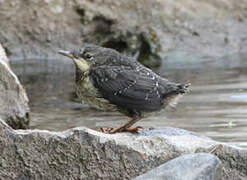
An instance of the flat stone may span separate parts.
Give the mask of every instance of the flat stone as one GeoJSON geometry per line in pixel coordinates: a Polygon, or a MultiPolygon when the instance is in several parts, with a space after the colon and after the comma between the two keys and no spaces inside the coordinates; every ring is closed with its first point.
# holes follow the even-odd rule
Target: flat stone
{"type": "Polygon", "coordinates": [[[204,152],[214,154],[222,161],[222,179],[232,179],[247,178],[247,150],[214,141],[208,138],[203,137],[189,131],[168,127],[163,130],[159,129],[144,131],[139,134],[122,133],[112,134],[106,134],[83,127],[71,129],[61,132],[55,132],[44,130],[14,130],[1,120],[0,123],[0,179],[22,179],[84,179],[132,179],[156,167],[182,155],[204,152]]]}
{"type": "Polygon", "coordinates": [[[215,156],[211,154],[203,153],[197,153],[195,154],[190,154],[181,156],[169,161],[164,164],[161,165],[134,179],[135,180],[165,180],[163,179],[172,180],[221,180],[222,166],[220,160],[215,156]]]}
{"type": "Polygon", "coordinates": [[[1,45],[0,46],[0,118],[4,120],[6,122],[12,127],[16,129],[21,128],[27,128],[29,124],[29,113],[28,98],[24,88],[23,87],[17,77],[13,72],[10,67],[8,61],[8,59],[1,45]]]}

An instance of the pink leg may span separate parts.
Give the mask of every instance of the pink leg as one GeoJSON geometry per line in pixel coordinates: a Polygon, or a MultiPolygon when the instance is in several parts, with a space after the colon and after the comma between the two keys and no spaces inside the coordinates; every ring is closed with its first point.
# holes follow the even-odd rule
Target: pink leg
{"type": "Polygon", "coordinates": [[[114,129],[109,132],[109,133],[113,134],[119,132],[127,132],[125,131],[130,132],[136,132],[139,130],[137,129],[143,128],[139,126],[135,128],[130,128],[131,126],[141,119],[140,117],[136,117],[132,119],[126,123],[122,125],[121,126],[114,129]]]}

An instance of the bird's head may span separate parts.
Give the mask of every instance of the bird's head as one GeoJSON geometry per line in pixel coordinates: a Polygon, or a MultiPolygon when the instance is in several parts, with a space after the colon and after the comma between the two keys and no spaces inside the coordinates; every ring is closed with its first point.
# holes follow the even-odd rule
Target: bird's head
{"type": "Polygon", "coordinates": [[[114,50],[109,49],[98,46],[92,45],[86,45],[85,48],[82,49],[78,51],[73,51],[73,52],[61,50],[60,49],[59,53],[72,59],[78,69],[83,72],[88,71],[92,65],[104,63],[104,62],[107,58],[114,50]]]}

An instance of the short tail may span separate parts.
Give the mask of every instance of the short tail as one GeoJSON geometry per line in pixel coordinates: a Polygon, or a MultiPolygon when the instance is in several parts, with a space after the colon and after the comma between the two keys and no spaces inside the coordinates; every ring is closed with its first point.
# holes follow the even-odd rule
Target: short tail
{"type": "Polygon", "coordinates": [[[191,83],[186,83],[188,84],[178,84],[177,83],[176,88],[173,89],[170,93],[166,94],[166,96],[164,98],[164,105],[167,106],[167,105],[173,108],[175,108],[178,102],[181,97],[188,92],[189,92],[191,83]]]}
{"type": "Polygon", "coordinates": [[[180,94],[184,94],[190,91],[190,88],[191,84],[189,83],[185,84],[179,84],[177,87],[177,93],[180,94]]]}

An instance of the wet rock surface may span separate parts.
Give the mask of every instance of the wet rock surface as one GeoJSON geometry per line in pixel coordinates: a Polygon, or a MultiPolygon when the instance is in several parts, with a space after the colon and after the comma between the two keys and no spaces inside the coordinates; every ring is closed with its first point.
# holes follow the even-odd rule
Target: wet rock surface
{"type": "Polygon", "coordinates": [[[210,0],[193,1],[185,0],[181,2],[170,1],[166,0],[162,1],[134,0],[108,0],[103,2],[102,0],[88,1],[76,1],[54,0],[50,1],[34,0],[23,1],[14,0],[10,1],[0,1],[0,10],[1,14],[0,19],[0,41],[3,45],[12,59],[40,58],[53,59],[62,57],[57,54],[57,49],[77,49],[84,42],[92,43],[114,48],[122,52],[133,55],[145,64],[149,66],[158,66],[163,58],[170,59],[198,59],[220,57],[231,54],[246,51],[247,37],[247,32],[246,11],[247,5],[246,0],[239,0],[233,1],[229,0],[223,1],[218,0],[214,1],[210,0]]]}
{"type": "Polygon", "coordinates": [[[199,180],[197,179],[204,180],[221,180],[222,167],[221,164],[220,160],[215,156],[211,154],[203,153],[197,153],[195,154],[183,155],[167,162],[167,163],[163,164],[158,167],[153,169],[142,175],[134,179],[135,180],[162,180],[166,179],[173,180],[199,180]]]}
{"type": "Polygon", "coordinates": [[[6,122],[12,127],[16,129],[21,128],[27,128],[29,124],[29,113],[28,98],[24,89],[20,83],[17,77],[12,71],[10,68],[6,55],[3,49],[0,44],[0,118],[4,120],[6,122]]]}
{"type": "Polygon", "coordinates": [[[154,130],[150,130],[144,134],[139,135],[126,133],[112,134],[104,134],[84,127],[76,128],[61,132],[54,132],[43,130],[14,130],[7,126],[4,122],[0,121],[0,149],[2,153],[0,155],[0,178],[50,179],[131,179],[148,171],[170,160],[185,154],[203,152],[212,153],[218,156],[222,163],[222,179],[247,178],[247,172],[246,166],[247,160],[247,151],[243,149],[234,147],[216,142],[207,138],[201,137],[191,132],[174,128],[170,128],[154,130]]]}

